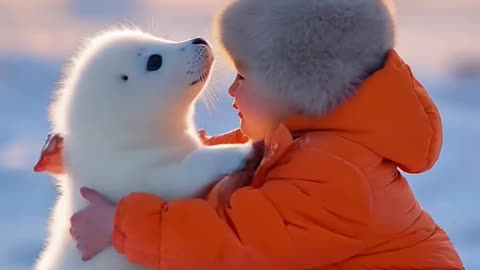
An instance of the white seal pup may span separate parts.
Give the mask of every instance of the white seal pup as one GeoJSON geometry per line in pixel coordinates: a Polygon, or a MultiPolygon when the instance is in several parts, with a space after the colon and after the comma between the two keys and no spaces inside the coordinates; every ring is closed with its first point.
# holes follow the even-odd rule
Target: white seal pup
{"type": "Polygon", "coordinates": [[[242,169],[252,152],[252,143],[241,145],[203,146],[193,124],[194,103],[204,87],[208,78],[213,60],[212,51],[205,40],[198,38],[181,42],[165,40],[143,32],[130,30],[119,30],[107,32],[93,39],[79,52],[56,95],[51,107],[51,118],[54,133],[62,134],[66,174],[59,182],[61,193],[52,214],[49,238],[44,251],[35,265],[35,270],[130,270],[143,268],[130,264],[111,247],[103,251],[90,261],[84,263],[69,232],[70,218],[75,212],[88,206],[86,201],[79,193],[80,187],[85,186],[95,189],[113,201],[117,201],[132,192],[146,192],[155,194],[166,200],[197,197],[209,186],[222,177],[242,169]]]}

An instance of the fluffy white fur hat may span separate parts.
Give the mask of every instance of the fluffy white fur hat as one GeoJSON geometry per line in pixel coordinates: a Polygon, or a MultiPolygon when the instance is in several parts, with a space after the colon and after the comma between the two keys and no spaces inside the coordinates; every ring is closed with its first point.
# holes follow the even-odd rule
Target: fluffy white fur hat
{"type": "Polygon", "coordinates": [[[246,66],[255,81],[272,94],[285,98],[296,112],[316,116],[329,112],[354,94],[359,84],[375,71],[382,67],[389,50],[394,48],[394,21],[393,6],[390,0],[234,0],[221,11],[216,20],[216,36],[222,47],[233,62],[240,62],[246,66]]]}

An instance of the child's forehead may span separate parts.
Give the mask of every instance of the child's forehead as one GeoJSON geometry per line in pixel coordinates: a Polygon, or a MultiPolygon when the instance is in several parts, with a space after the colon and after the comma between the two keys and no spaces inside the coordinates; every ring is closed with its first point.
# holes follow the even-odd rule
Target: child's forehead
{"type": "Polygon", "coordinates": [[[247,68],[245,62],[241,60],[237,59],[233,59],[233,63],[237,71],[242,72],[246,72],[247,68]]]}

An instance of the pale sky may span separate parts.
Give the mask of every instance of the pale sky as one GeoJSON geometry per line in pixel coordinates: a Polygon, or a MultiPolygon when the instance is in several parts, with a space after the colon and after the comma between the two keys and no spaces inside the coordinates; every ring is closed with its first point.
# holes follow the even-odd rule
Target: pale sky
{"type": "MultiPolygon", "coordinates": [[[[11,55],[32,56],[47,60],[61,60],[70,55],[78,46],[80,41],[87,36],[112,25],[120,23],[127,24],[132,23],[161,36],[173,39],[184,39],[194,36],[202,36],[211,39],[211,26],[213,14],[228,0],[101,0],[38,0],[34,1],[12,0],[0,0],[0,57],[11,55]]],[[[409,63],[415,68],[437,73],[444,72],[450,61],[462,57],[480,57],[480,0],[395,0],[398,21],[397,32],[397,49],[409,63]]]]}

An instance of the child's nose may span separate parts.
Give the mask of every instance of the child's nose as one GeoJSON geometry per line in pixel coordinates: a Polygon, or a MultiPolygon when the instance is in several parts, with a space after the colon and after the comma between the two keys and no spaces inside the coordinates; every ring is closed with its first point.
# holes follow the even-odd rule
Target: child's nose
{"type": "Polygon", "coordinates": [[[237,84],[235,80],[231,85],[228,90],[228,92],[231,97],[235,97],[236,90],[237,88],[237,84]]]}

